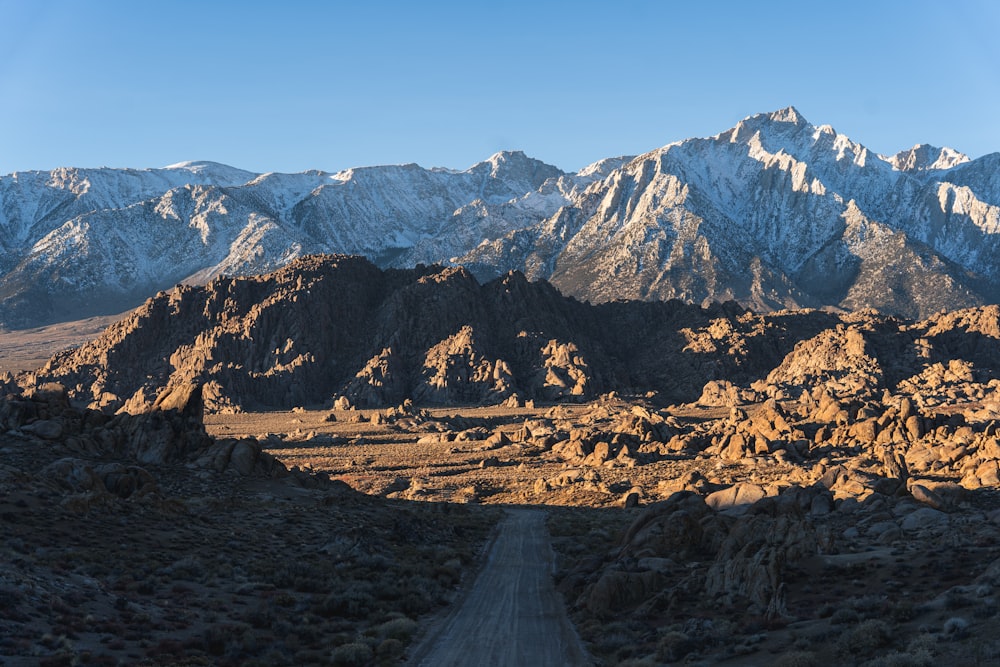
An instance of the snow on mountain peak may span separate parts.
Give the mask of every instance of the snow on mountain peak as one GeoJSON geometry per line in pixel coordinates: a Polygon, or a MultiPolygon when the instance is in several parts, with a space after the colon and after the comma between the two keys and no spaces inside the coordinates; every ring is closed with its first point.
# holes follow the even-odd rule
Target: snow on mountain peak
{"type": "Polygon", "coordinates": [[[767,114],[766,117],[773,122],[788,123],[799,125],[807,125],[807,122],[794,106],[789,106],[767,114]]]}
{"type": "Polygon", "coordinates": [[[492,164],[497,164],[505,162],[513,162],[529,160],[530,159],[522,150],[505,150],[503,151],[499,151],[488,158],[486,161],[492,164]]]}
{"type": "MultiPolygon", "coordinates": [[[[462,261],[489,276],[516,268],[578,296],[595,300],[626,298],[738,299],[762,308],[797,303],[889,306],[911,312],[932,310],[945,301],[926,300],[901,307],[873,286],[854,297],[857,269],[886,285],[874,267],[902,247],[907,258],[928,255],[933,263],[909,272],[905,289],[928,292],[918,281],[942,276],[966,285],[950,266],[965,267],[983,278],[1000,295],[1000,154],[972,160],[952,149],[920,145],[891,157],[876,154],[828,125],[811,126],[793,106],[747,117],[715,137],[684,139],[636,157],[605,158],[571,174],[517,151],[501,151],[465,169],[423,168],[415,163],[351,168],[335,173],[257,174],[209,161],[182,162],[159,169],[61,169],[0,178],[0,260],[17,269],[0,277],[0,284],[63,300],[125,303],[147,287],[154,291],[192,275],[252,273],[272,268],[304,252],[365,253],[385,265],[462,261]],[[754,291],[761,278],[747,268],[755,261],[766,268],[777,297],[760,300],[754,291]],[[873,228],[892,231],[892,248],[868,234],[873,228]],[[846,225],[862,214],[871,224],[846,225]]],[[[51,307],[43,313],[33,299],[0,303],[0,322],[27,324],[60,315],[51,307]]],[[[962,294],[937,290],[949,304],[962,294]]]]}
{"type": "Polygon", "coordinates": [[[556,168],[543,162],[530,157],[520,150],[501,151],[494,154],[484,161],[478,163],[469,168],[468,172],[474,172],[489,164],[491,174],[495,176],[514,171],[534,171],[541,168],[561,174],[562,172],[556,168]]]}
{"type": "Polygon", "coordinates": [[[893,156],[886,158],[889,163],[898,171],[913,172],[943,170],[971,161],[969,157],[955,150],[948,147],[939,148],[928,144],[919,144],[908,150],[901,151],[893,156]]]}
{"type": "Polygon", "coordinates": [[[222,167],[227,169],[232,168],[227,165],[211,161],[183,161],[163,167],[163,169],[180,170],[185,170],[194,173],[198,173],[222,167]]]}
{"type": "Polygon", "coordinates": [[[215,182],[229,184],[243,184],[256,178],[259,174],[232,167],[228,165],[211,161],[185,161],[163,167],[160,171],[184,171],[196,176],[203,180],[207,179],[215,182]]]}
{"type": "Polygon", "coordinates": [[[620,157],[607,158],[600,160],[586,166],[579,171],[576,176],[581,178],[598,177],[602,178],[612,171],[631,161],[636,156],[618,156],[620,157]]]}

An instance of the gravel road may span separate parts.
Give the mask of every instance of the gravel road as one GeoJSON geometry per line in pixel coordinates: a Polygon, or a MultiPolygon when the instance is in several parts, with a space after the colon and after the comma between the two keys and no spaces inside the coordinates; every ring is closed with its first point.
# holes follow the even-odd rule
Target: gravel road
{"type": "Polygon", "coordinates": [[[560,596],[556,593],[551,576],[554,556],[550,544],[543,510],[508,509],[485,565],[472,587],[447,616],[435,624],[424,639],[414,650],[408,664],[414,667],[478,666],[487,667],[522,666],[583,666],[591,663],[566,613],[560,596]]]}

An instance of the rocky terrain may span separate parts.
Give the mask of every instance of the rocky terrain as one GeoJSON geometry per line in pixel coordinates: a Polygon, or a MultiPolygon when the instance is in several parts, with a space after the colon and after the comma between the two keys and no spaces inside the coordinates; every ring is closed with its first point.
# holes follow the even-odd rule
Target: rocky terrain
{"type": "Polygon", "coordinates": [[[974,160],[952,149],[920,145],[892,156],[879,155],[828,125],[813,125],[791,107],[748,117],[715,136],[678,141],[635,157],[611,157],[571,174],[517,152],[501,152],[462,171],[408,165],[352,168],[337,173],[257,174],[210,162],[188,162],[160,169],[61,169],[0,175],[0,327],[10,329],[120,312],[177,283],[202,284],[219,275],[252,275],[272,270],[311,252],[363,254],[383,268],[435,263],[466,265],[483,282],[518,269],[530,279],[547,279],[563,293],[597,303],[626,298],[657,301],[674,298],[701,305],[732,300],[760,312],[795,307],[875,308],[909,318],[925,318],[940,310],[994,303],[1000,295],[1000,188],[997,152],[974,160]]]}
{"type": "Polygon", "coordinates": [[[226,438],[266,432],[265,450],[287,463],[321,471],[368,494],[403,500],[486,505],[528,505],[550,507],[549,528],[561,559],[556,578],[578,628],[598,664],[881,665],[989,664],[1000,657],[1000,637],[995,630],[1000,564],[1000,447],[990,399],[918,408],[908,399],[839,400],[820,385],[797,401],[742,402],[732,408],[696,403],[657,408],[644,400],[605,396],[587,404],[523,407],[307,411],[213,415],[208,418],[209,431],[226,438]]]}
{"type": "Polygon", "coordinates": [[[201,422],[200,387],[191,387],[164,395],[154,410],[140,416],[108,416],[71,407],[63,390],[55,385],[26,395],[8,394],[0,399],[0,527],[0,665],[307,665],[397,664],[423,618],[451,601],[466,570],[475,563],[497,515],[441,505],[412,505],[366,497],[324,476],[291,469],[263,451],[255,439],[212,439],[201,422]]]}
{"type": "Polygon", "coordinates": [[[0,655],[72,664],[73,659],[169,664],[188,658],[215,662],[391,664],[406,656],[406,644],[453,595],[467,565],[476,564],[499,505],[544,506],[558,560],[556,583],[595,664],[878,665],[994,664],[1000,657],[1000,635],[995,631],[1000,560],[1000,306],[968,307],[913,321],[868,310],[845,313],[803,309],[757,314],[733,303],[704,308],[676,301],[585,304],[515,273],[484,284],[454,266],[383,271],[360,257],[310,256],[262,277],[224,278],[159,294],[92,342],[58,355],[36,371],[5,377],[1,518],[9,528],[0,610],[5,639],[0,655]]]}
{"type": "Polygon", "coordinates": [[[987,306],[942,313],[917,322],[869,311],[842,314],[806,309],[757,315],[732,302],[704,308],[678,302],[619,302],[591,305],[561,295],[544,281],[530,282],[516,272],[482,285],[465,269],[439,266],[383,271],[361,257],[309,256],[262,277],[217,278],[204,287],[182,287],[158,294],[92,342],[60,354],[35,371],[7,378],[8,384],[30,389],[51,381],[64,384],[73,400],[107,412],[143,412],[165,388],[200,383],[209,411],[332,406],[333,401],[357,407],[390,407],[409,399],[420,405],[522,404],[526,401],[585,401],[610,391],[639,396],[655,395],[660,403],[688,403],[700,398],[705,404],[727,406],[741,401],[798,399],[820,384],[835,396],[861,400],[881,399],[884,394],[906,396],[918,407],[985,398],[1000,384],[1000,307],[987,306]]]}

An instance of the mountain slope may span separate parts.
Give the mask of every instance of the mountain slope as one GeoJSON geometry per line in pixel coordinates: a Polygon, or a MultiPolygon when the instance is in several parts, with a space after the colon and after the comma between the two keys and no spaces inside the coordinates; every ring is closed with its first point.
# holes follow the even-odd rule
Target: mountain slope
{"type": "Polygon", "coordinates": [[[570,175],[518,152],[500,153],[463,171],[403,165],[349,169],[339,173],[255,174],[212,163],[184,163],[157,170],[67,169],[0,176],[0,325],[10,328],[118,311],[178,282],[201,284],[219,275],[252,275],[270,270],[311,252],[363,253],[384,268],[436,263],[465,265],[483,281],[516,269],[533,279],[546,278],[564,293],[596,302],[618,299],[678,299],[701,304],[732,299],[758,310],[801,306],[872,307],[907,316],[924,316],[940,309],[994,302],[1000,298],[1000,153],[972,160],[953,149],[919,145],[891,156],[878,155],[827,125],[813,126],[792,107],[746,118],[719,135],[680,141],[636,157],[610,158],[570,175]]]}
{"type": "Polygon", "coordinates": [[[548,277],[563,292],[598,301],[620,298],[680,298],[698,303],[731,298],[758,309],[794,306],[874,307],[909,316],[925,315],[938,309],[995,301],[1000,270],[997,235],[1000,194],[994,175],[995,156],[970,161],[948,149],[917,148],[891,158],[879,156],[827,126],[813,127],[793,107],[776,112],[751,117],[715,137],[679,142],[638,157],[586,191],[558,215],[529,229],[511,233],[457,258],[466,265],[519,269],[534,277],[548,277]]]}
{"type": "MultiPolygon", "coordinates": [[[[407,165],[353,169],[335,174],[317,173],[259,175],[209,163],[187,163],[157,170],[60,170],[50,173],[13,174],[0,179],[0,220],[9,231],[0,262],[0,323],[15,327],[132,307],[150,294],[181,281],[203,282],[219,274],[255,274],[276,268],[307,252],[344,251],[391,257],[425,238],[450,239],[452,218],[461,219],[463,207],[503,207],[509,211],[522,211],[532,223],[553,212],[565,200],[561,194],[524,203],[518,201],[547,181],[564,176],[558,169],[516,153],[501,153],[462,172],[407,165]]],[[[457,237],[445,251],[453,254],[466,248],[457,237]]]]}

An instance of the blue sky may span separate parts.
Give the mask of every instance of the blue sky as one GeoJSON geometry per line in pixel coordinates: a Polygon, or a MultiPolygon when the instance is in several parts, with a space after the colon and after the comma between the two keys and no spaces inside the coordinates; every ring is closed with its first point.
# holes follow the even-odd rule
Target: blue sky
{"type": "Polygon", "coordinates": [[[828,2],[610,2],[413,2],[202,1],[0,0],[0,173],[65,166],[157,167],[184,160],[213,160],[256,171],[336,170],[359,165],[412,162],[463,169],[501,149],[518,149],[569,171],[608,156],[639,153],[685,137],[716,134],[748,115],[793,105],[813,124],[829,124],[880,153],[891,153],[923,142],[948,145],[976,157],[1000,150],[1000,62],[995,43],[1000,30],[1000,4],[991,0],[828,2]]]}

